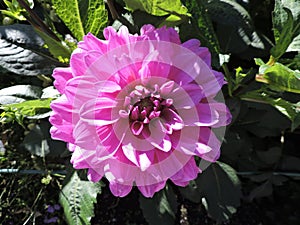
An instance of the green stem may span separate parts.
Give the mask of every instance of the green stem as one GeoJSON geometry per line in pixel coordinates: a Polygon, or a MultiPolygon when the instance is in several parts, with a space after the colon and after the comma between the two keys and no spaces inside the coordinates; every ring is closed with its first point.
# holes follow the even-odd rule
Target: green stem
{"type": "Polygon", "coordinates": [[[270,66],[273,66],[277,60],[275,59],[277,58],[275,58],[271,55],[268,62],[266,64],[270,66]]]}
{"type": "Polygon", "coordinates": [[[223,63],[222,68],[225,74],[226,79],[228,83],[228,93],[231,98],[232,96],[232,94],[233,86],[231,74],[226,63],[223,63]]]}

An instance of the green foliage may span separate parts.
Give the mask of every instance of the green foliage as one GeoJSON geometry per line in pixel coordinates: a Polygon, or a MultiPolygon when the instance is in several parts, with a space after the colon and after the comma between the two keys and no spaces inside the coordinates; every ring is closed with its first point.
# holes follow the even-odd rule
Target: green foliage
{"type": "Polygon", "coordinates": [[[53,5],[55,8],[57,14],[62,20],[70,30],[74,36],[78,40],[82,40],[83,36],[89,32],[90,32],[97,36],[104,28],[107,24],[107,13],[104,4],[104,0],[90,0],[86,1],[80,0],[52,0],[53,5]]]}
{"type": "MultiPolygon", "coordinates": [[[[26,19],[23,14],[25,11],[19,4],[17,0],[11,0],[13,1],[5,0],[3,1],[7,7],[7,10],[0,10],[2,14],[17,20],[23,21],[27,20],[26,19]]],[[[32,0],[27,2],[31,3],[30,4],[32,8],[34,4],[34,2],[32,0]]]]}
{"type": "MultiPolygon", "coordinates": [[[[206,9],[206,6],[203,1],[197,0],[186,0],[185,3],[189,11],[193,16],[191,19],[192,25],[192,26],[191,30],[187,31],[186,28],[187,27],[183,27],[183,31],[181,31],[186,33],[182,35],[188,35],[188,33],[187,32],[192,32],[195,33],[195,37],[196,37],[201,40],[202,45],[203,45],[209,48],[211,53],[213,57],[212,62],[215,67],[219,67],[220,65],[219,60],[220,48],[219,43],[214,30],[211,19],[210,18],[206,9]]],[[[186,26],[186,24],[182,25],[186,26]]]]}
{"type": "Polygon", "coordinates": [[[67,45],[62,43],[64,42],[60,42],[49,36],[43,32],[38,29],[35,29],[39,36],[41,36],[47,45],[47,49],[48,48],[50,52],[55,58],[60,59],[61,62],[66,63],[68,62],[71,55],[71,52],[67,45]]]}
{"type": "Polygon", "coordinates": [[[90,224],[91,219],[94,215],[94,205],[97,201],[97,194],[101,194],[101,189],[99,184],[90,182],[90,181],[81,180],[76,171],[74,171],[72,175],[65,181],[66,183],[60,193],[59,198],[59,203],[63,206],[66,219],[67,223],[71,225],[86,225],[90,224]]]}
{"type": "Polygon", "coordinates": [[[299,126],[300,125],[299,116],[300,111],[299,108],[298,103],[294,104],[285,100],[281,98],[272,98],[268,92],[259,90],[255,90],[257,91],[248,92],[240,96],[241,99],[249,101],[267,104],[270,104],[284,115],[291,120],[292,124],[292,128],[293,130],[299,126]]]}
{"type": "Polygon", "coordinates": [[[278,63],[273,64],[275,65],[265,67],[265,65],[261,66],[263,74],[259,74],[256,76],[256,80],[260,82],[262,82],[268,84],[268,87],[274,90],[281,91],[286,91],[296,93],[300,93],[300,71],[295,71],[290,69],[282,64],[278,63]]]}
{"type": "MultiPolygon", "coordinates": [[[[271,50],[271,53],[275,60],[277,60],[285,53],[292,42],[294,38],[300,34],[300,16],[298,21],[293,16],[291,10],[287,8],[283,8],[284,10],[287,14],[287,18],[282,25],[282,30],[278,30],[280,29],[275,27],[274,31],[276,44],[271,50]]],[[[275,15],[277,15],[275,10],[274,16],[275,15]]],[[[279,13],[278,13],[278,15],[283,15],[279,13]]]]}
{"type": "Polygon", "coordinates": [[[172,26],[177,25],[186,20],[187,20],[188,15],[189,16],[187,8],[183,5],[182,4],[180,0],[160,0],[156,1],[148,0],[145,1],[141,0],[124,0],[128,8],[133,11],[138,10],[144,11],[151,15],[156,16],[167,16],[165,20],[160,25],[160,26],[165,25],[172,26]]]}
{"type": "Polygon", "coordinates": [[[275,6],[273,14],[273,28],[275,39],[276,44],[274,48],[273,48],[271,52],[273,56],[277,59],[278,58],[287,51],[300,51],[300,2],[297,0],[275,0],[275,6]]]}
{"type": "Polygon", "coordinates": [[[240,205],[241,189],[239,180],[234,169],[228,165],[224,163],[219,162],[212,165],[201,174],[199,176],[196,181],[199,191],[203,197],[202,201],[208,212],[210,216],[219,222],[224,221],[230,218],[232,214],[236,212],[236,208],[240,205]]]}
{"type": "Polygon", "coordinates": [[[178,203],[177,203],[175,195],[170,186],[167,185],[163,190],[155,194],[153,198],[152,199],[148,199],[142,196],[140,196],[139,200],[142,211],[144,216],[150,225],[162,224],[169,225],[173,225],[175,220],[175,216],[177,209],[178,203]]]}
{"type": "Polygon", "coordinates": [[[0,115],[0,122],[3,123],[7,123],[11,122],[15,120],[20,124],[22,125],[23,123],[23,118],[36,118],[38,119],[48,117],[50,112],[50,104],[52,100],[51,98],[47,99],[41,99],[24,101],[24,102],[0,106],[0,109],[4,111],[0,115]]]}
{"type": "MultiPolygon", "coordinates": [[[[293,183],[288,174],[283,176],[279,171],[300,171],[298,153],[291,146],[299,147],[292,141],[285,142],[285,137],[292,134],[298,138],[296,130],[300,124],[300,74],[298,70],[300,63],[300,6],[298,0],[276,0],[271,25],[271,11],[272,1],[267,0],[247,3],[243,1],[221,0],[154,0],[119,0],[113,1],[93,0],[57,0],[39,1],[44,10],[35,9],[30,11],[30,7],[21,8],[15,0],[5,2],[7,10],[2,10],[2,14],[20,20],[28,19],[32,26],[20,24],[12,27],[2,26],[0,35],[3,43],[0,47],[0,51],[6,53],[2,57],[0,77],[3,88],[0,92],[1,126],[8,126],[8,122],[18,121],[26,131],[18,143],[33,160],[37,159],[43,162],[29,164],[31,168],[44,168],[46,172],[37,182],[52,186],[55,180],[61,188],[60,183],[51,172],[51,169],[70,160],[65,154],[66,147],[64,143],[52,140],[49,133],[50,125],[46,118],[50,112],[50,102],[59,95],[52,85],[51,68],[46,72],[42,69],[52,63],[56,66],[67,66],[72,51],[76,46],[76,40],[68,42],[64,24],[79,42],[88,31],[100,37],[101,32],[108,24],[118,28],[122,25],[127,26],[131,33],[137,33],[142,25],[149,23],[159,27],[164,25],[174,27],[179,31],[182,42],[194,38],[200,39],[202,47],[208,47],[212,55],[212,64],[214,69],[223,69],[227,82],[223,89],[226,102],[233,116],[232,124],[228,128],[222,147],[220,162],[211,165],[186,187],[167,186],[151,198],[138,196],[143,215],[149,224],[173,224],[184,214],[177,208],[191,204],[195,208],[205,208],[209,216],[218,223],[229,220],[240,205],[241,187],[245,193],[243,199],[250,201],[272,195],[276,188],[293,183]],[[20,67],[16,66],[19,56],[8,50],[7,46],[14,48],[22,48],[28,63],[22,63],[20,67]],[[41,62],[30,58],[33,53],[42,56],[41,62]],[[10,76],[18,73],[24,76],[13,80],[10,76]],[[271,49],[272,36],[274,34],[275,46],[271,49]],[[265,63],[261,58],[265,59],[270,56],[269,62],[265,63]],[[242,187],[237,174],[242,177],[242,187]],[[33,26],[38,35],[33,35],[33,26]],[[285,52],[294,52],[286,57],[285,52]]],[[[63,206],[65,219],[68,224],[91,224],[91,218],[102,216],[94,213],[97,195],[102,192],[99,185],[82,179],[77,171],[71,170],[59,195],[60,202],[63,206]]],[[[121,206],[126,211],[118,199],[116,204],[102,214],[119,212],[121,206]]],[[[192,220],[196,213],[187,208],[187,216],[192,220]]],[[[285,200],[290,192],[280,191],[285,200]]],[[[7,162],[9,157],[5,154],[0,161],[7,162]]],[[[40,211],[32,211],[30,215],[40,215],[40,211]]],[[[2,135],[5,139],[10,130],[6,130],[2,135]]],[[[263,207],[261,200],[253,203],[263,207]]],[[[142,216],[140,210],[135,210],[137,216],[142,216]]],[[[20,166],[28,167],[26,161],[20,166]]],[[[105,201],[108,195],[101,196],[105,201]]]]}

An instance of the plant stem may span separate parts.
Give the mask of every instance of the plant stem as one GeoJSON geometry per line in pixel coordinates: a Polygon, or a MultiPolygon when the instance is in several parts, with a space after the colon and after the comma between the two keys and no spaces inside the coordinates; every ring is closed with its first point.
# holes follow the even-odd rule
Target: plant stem
{"type": "Polygon", "coordinates": [[[225,74],[226,79],[228,83],[228,93],[231,98],[232,96],[232,94],[233,86],[231,74],[226,63],[223,63],[222,68],[225,74]]]}

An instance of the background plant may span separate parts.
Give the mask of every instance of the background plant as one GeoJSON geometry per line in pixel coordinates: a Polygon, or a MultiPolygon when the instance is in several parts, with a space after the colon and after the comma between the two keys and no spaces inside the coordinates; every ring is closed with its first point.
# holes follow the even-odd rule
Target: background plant
{"type": "Polygon", "coordinates": [[[159,224],[204,224],[204,218],[207,224],[235,223],[237,214],[243,212],[235,224],[246,224],[241,220],[254,224],[296,224],[300,213],[296,204],[300,197],[299,174],[300,156],[298,151],[300,116],[300,71],[300,2],[296,0],[266,0],[262,1],[216,0],[188,0],[164,1],[118,0],[114,1],[44,0],[28,1],[22,0],[0,1],[2,25],[0,29],[0,69],[1,139],[4,144],[1,151],[0,160],[1,211],[0,215],[2,224],[38,221],[44,221],[47,215],[47,205],[60,203],[64,209],[57,212],[59,223],[78,224],[101,224],[100,219],[105,214],[101,205],[110,200],[110,212],[116,213],[126,200],[109,197],[105,179],[96,185],[84,179],[84,171],[73,171],[68,162],[70,157],[64,143],[51,140],[48,131],[50,126],[47,119],[50,112],[49,102],[57,97],[57,91],[53,88],[51,74],[54,67],[67,66],[71,52],[76,48],[76,44],[88,31],[101,38],[104,27],[111,25],[117,29],[123,24],[133,33],[138,32],[141,26],[149,23],[159,27],[164,25],[175,27],[179,31],[182,41],[197,37],[211,51],[213,68],[223,72],[228,83],[223,89],[224,96],[233,116],[233,122],[228,128],[223,143],[219,162],[210,166],[193,182],[187,188],[179,188],[170,184],[151,199],[146,199],[134,192],[129,198],[138,200],[135,206],[136,212],[123,212],[124,217],[107,215],[111,224],[136,224],[140,223],[159,224]],[[244,211],[249,205],[256,217],[245,215],[244,211]],[[140,222],[131,220],[142,214],[144,218],[140,222]],[[262,212],[255,211],[255,207],[263,208],[262,212]],[[33,198],[27,199],[28,194],[33,198]]]}

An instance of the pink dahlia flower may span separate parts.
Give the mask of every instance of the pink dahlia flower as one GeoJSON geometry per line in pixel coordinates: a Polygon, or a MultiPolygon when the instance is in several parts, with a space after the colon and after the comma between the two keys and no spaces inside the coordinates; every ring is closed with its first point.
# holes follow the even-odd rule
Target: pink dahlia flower
{"type": "Polygon", "coordinates": [[[100,40],[91,34],[86,35],[72,55],[70,61],[70,68],[56,68],[53,73],[55,80],[54,85],[62,95],[50,105],[54,113],[49,117],[52,124],[51,132],[52,138],[68,142],[68,147],[72,154],[71,162],[76,169],[88,168],[88,179],[96,183],[104,176],[108,179],[112,193],[116,196],[126,196],[131,190],[133,185],[137,186],[144,196],[149,197],[164,187],[168,179],[180,186],[185,186],[201,172],[196,163],[195,158],[215,163],[220,154],[220,142],[213,132],[211,128],[224,127],[230,122],[231,117],[224,103],[214,100],[224,83],[224,78],[222,74],[211,69],[211,57],[207,48],[201,47],[198,40],[190,40],[182,44],[177,33],[174,29],[165,27],[157,29],[150,25],[146,25],[141,28],[141,35],[130,35],[127,28],[122,26],[117,33],[112,27],[105,28],[104,33],[105,40],[100,40]]]}

